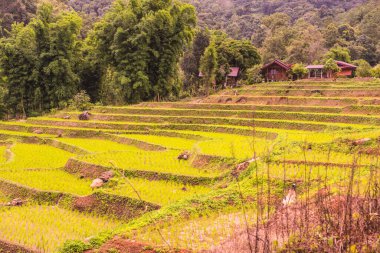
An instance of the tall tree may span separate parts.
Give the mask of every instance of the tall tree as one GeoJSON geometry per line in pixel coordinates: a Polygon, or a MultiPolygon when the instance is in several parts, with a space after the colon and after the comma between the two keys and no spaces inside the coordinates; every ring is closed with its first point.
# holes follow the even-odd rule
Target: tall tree
{"type": "Polygon", "coordinates": [[[6,88],[7,92],[5,96],[6,106],[10,109],[10,113],[14,116],[26,116],[29,107],[33,107],[32,100],[33,89],[37,86],[35,69],[37,58],[35,54],[36,43],[35,42],[35,34],[32,28],[28,26],[25,27],[23,24],[14,24],[9,37],[0,41],[0,48],[1,56],[0,63],[3,71],[3,75],[7,77],[6,84],[6,88]]]}
{"type": "Polygon", "coordinates": [[[351,58],[349,49],[343,47],[337,46],[332,48],[326,53],[325,57],[326,59],[330,59],[347,62],[351,62],[351,58]]]}
{"type": "Polygon", "coordinates": [[[216,79],[216,73],[218,68],[218,64],[217,59],[218,58],[217,53],[215,46],[215,42],[213,40],[208,47],[206,49],[201,59],[200,67],[200,71],[202,74],[203,87],[205,91],[205,94],[208,96],[210,92],[210,87],[215,85],[216,79]]]}
{"type": "Polygon", "coordinates": [[[96,25],[92,35],[93,39],[92,43],[102,60],[104,68],[108,69],[109,77],[106,81],[120,91],[123,101],[132,103],[153,98],[157,99],[166,98],[179,93],[180,83],[178,72],[179,61],[184,49],[192,40],[196,23],[195,10],[193,6],[170,0],[146,0],[142,1],[134,0],[129,1],[117,0],[101,21],[96,25]]]}
{"type": "Polygon", "coordinates": [[[3,38],[1,42],[2,56],[0,61],[4,74],[7,78],[8,93],[5,98],[12,113],[17,114],[29,115],[34,112],[42,112],[53,108],[66,106],[67,102],[78,91],[79,78],[76,72],[75,66],[79,44],[78,37],[81,25],[81,20],[77,14],[73,12],[64,12],[59,15],[54,15],[52,6],[43,4],[40,8],[36,18],[32,19],[28,25],[24,26],[23,24],[13,25],[11,33],[8,38],[3,38]]]}
{"type": "Polygon", "coordinates": [[[196,93],[199,88],[198,84],[200,64],[201,58],[204,53],[206,48],[210,45],[210,31],[206,29],[207,30],[197,30],[191,47],[186,51],[183,58],[181,62],[181,67],[184,73],[184,91],[188,91],[192,94],[196,93]]]}

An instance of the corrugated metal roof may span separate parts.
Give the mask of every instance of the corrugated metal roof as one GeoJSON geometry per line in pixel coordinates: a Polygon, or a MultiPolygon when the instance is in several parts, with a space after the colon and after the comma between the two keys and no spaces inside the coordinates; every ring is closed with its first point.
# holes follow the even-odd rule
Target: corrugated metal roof
{"type": "Polygon", "coordinates": [[[324,65],[309,65],[305,68],[310,69],[323,69],[324,67],[324,65]]]}
{"type": "Polygon", "coordinates": [[[262,67],[262,69],[264,69],[268,67],[273,64],[276,64],[280,66],[286,70],[287,70],[291,69],[292,65],[293,64],[288,64],[281,61],[277,59],[275,60],[274,61],[267,64],[262,67]]]}
{"type": "Polygon", "coordinates": [[[352,64],[347,63],[342,61],[336,61],[336,63],[337,63],[339,67],[348,68],[355,68],[355,69],[358,67],[352,64]]]}

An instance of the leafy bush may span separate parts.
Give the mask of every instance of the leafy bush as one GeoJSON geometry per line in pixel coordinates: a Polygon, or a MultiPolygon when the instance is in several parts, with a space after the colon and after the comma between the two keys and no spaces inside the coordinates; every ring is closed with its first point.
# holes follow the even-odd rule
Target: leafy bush
{"type": "Polygon", "coordinates": [[[372,68],[371,73],[372,77],[379,78],[380,78],[380,64],[376,65],[376,66],[372,68]]]}
{"type": "Polygon", "coordinates": [[[91,100],[89,96],[86,92],[86,91],[83,90],[81,91],[73,97],[73,99],[70,105],[80,111],[87,110],[91,109],[92,105],[90,101],[91,100]]]}
{"type": "Polygon", "coordinates": [[[324,65],[324,70],[328,72],[331,72],[334,77],[337,75],[335,74],[341,71],[341,70],[334,59],[331,58],[327,60],[324,65]]]}
{"type": "Polygon", "coordinates": [[[261,65],[255,65],[247,70],[246,74],[247,76],[247,80],[248,84],[260,83],[263,82],[263,78],[261,74],[261,65]]]}
{"type": "Polygon", "coordinates": [[[301,79],[306,75],[308,74],[308,69],[302,64],[294,64],[294,66],[292,68],[292,72],[295,76],[296,74],[297,79],[301,79]]]}
{"type": "Polygon", "coordinates": [[[66,241],[63,246],[60,250],[59,252],[62,253],[81,253],[90,248],[89,245],[88,245],[81,241],[77,240],[74,240],[70,241],[66,241]]]}
{"type": "Polygon", "coordinates": [[[356,70],[356,75],[360,77],[370,77],[371,75],[371,65],[366,61],[362,59],[352,62],[357,66],[358,66],[356,70]]]}

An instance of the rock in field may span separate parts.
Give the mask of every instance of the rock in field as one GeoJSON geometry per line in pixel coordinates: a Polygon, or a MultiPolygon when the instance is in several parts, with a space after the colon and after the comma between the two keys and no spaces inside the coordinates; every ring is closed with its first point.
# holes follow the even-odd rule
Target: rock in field
{"type": "Polygon", "coordinates": [[[10,202],[9,202],[5,205],[10,206],[22,206],[24,202],[22,199],[18,198],[15,199],[14,199],[10,202]]]}
{"type": "Polygon", "coordinates": [[[102,179],[98,178],[94,180],[93,180],[92,184],[90,186],[92,189],[99,188],[103,186],[104,185],[104,181],[102,179]]]}
{"type": "Polygon", "coordinates": [[[363,145],[371,141],[371,138],[362,138],[364,139],[360,139],[353,142],[353,144],[357,146],[358,145],[363,145]]]}
{"type": "Polygon", "coordinates": [[[190,157],[190,153],[186,151],[186,152],[181,153],[177,158],[179,160],[188,160],[190,157]]]}
{"type": "Polygon", "coordinates": [[[107,172],[103,172],[100,176],[99,179],[100,179],[105,183],[109,181],[114,175],[114,172],[112,171],[105,171],[107,172]]]}
{"type": "Polygon", "coordinates": [[[43,131],[40,129],[36,129],[38,130],[34,130],[33,133],[36,134],[43,134],[43,131]]]}
{"type": "Polygon", "coordinates": [[[91,114],[87,111],[83,112],[83,113],[79,115],[79,120],[90,120],[90,116],[91,114]]]}

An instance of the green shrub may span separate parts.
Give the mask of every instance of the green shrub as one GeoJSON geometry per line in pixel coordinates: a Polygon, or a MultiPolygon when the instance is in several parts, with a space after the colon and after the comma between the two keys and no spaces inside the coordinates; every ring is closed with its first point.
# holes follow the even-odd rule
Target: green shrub
{"type": "Polygon", "coordinates": [[[86,91],[83,90],[81,91],[73,97],[73,99],[71,103],[71,106],[78,110],[82,111],[91,109],[92,105],[90,101],[91,101],[90,97],[89,96],[86,92],[86,91]]]}
{"type": "Polygon", "coordinates": [[[380,64],[376,65],[376,66],[372,68],[371,73],[372,77],[379,78],[380,78],[380,64]]]}
{"type": "Polygon", "coordinates": [[[357,66],[356,73],[356,75],[360,77],[370,77],[371,75],[371,65],[366,61],[362,59],[352,62],[357,66]]]}
{"type": "Polygon", "coordinates": [[[59,252],[62,253],[81,253],[85,251],[86,250],[90,249],[90,246],[81,241],[77,240],[69,240],[71,241],[66,241],[63,246],[60,250],[59,252]]]}
{"type": "Polygon", "coordinates": [[[298,78],[296,79],[301,79],[308,74],[308,69],[302,64],[297,64],[299,63],[295,64],[294,64],[292,68],[292,73],[298,78]]]}
{"type": "Polygon", "coordinates": [[[247,77],[247,84],[263,83],[263,78],[261,74],[261,65],[256,65],[248,69],[246,73],[247,77]]]}

